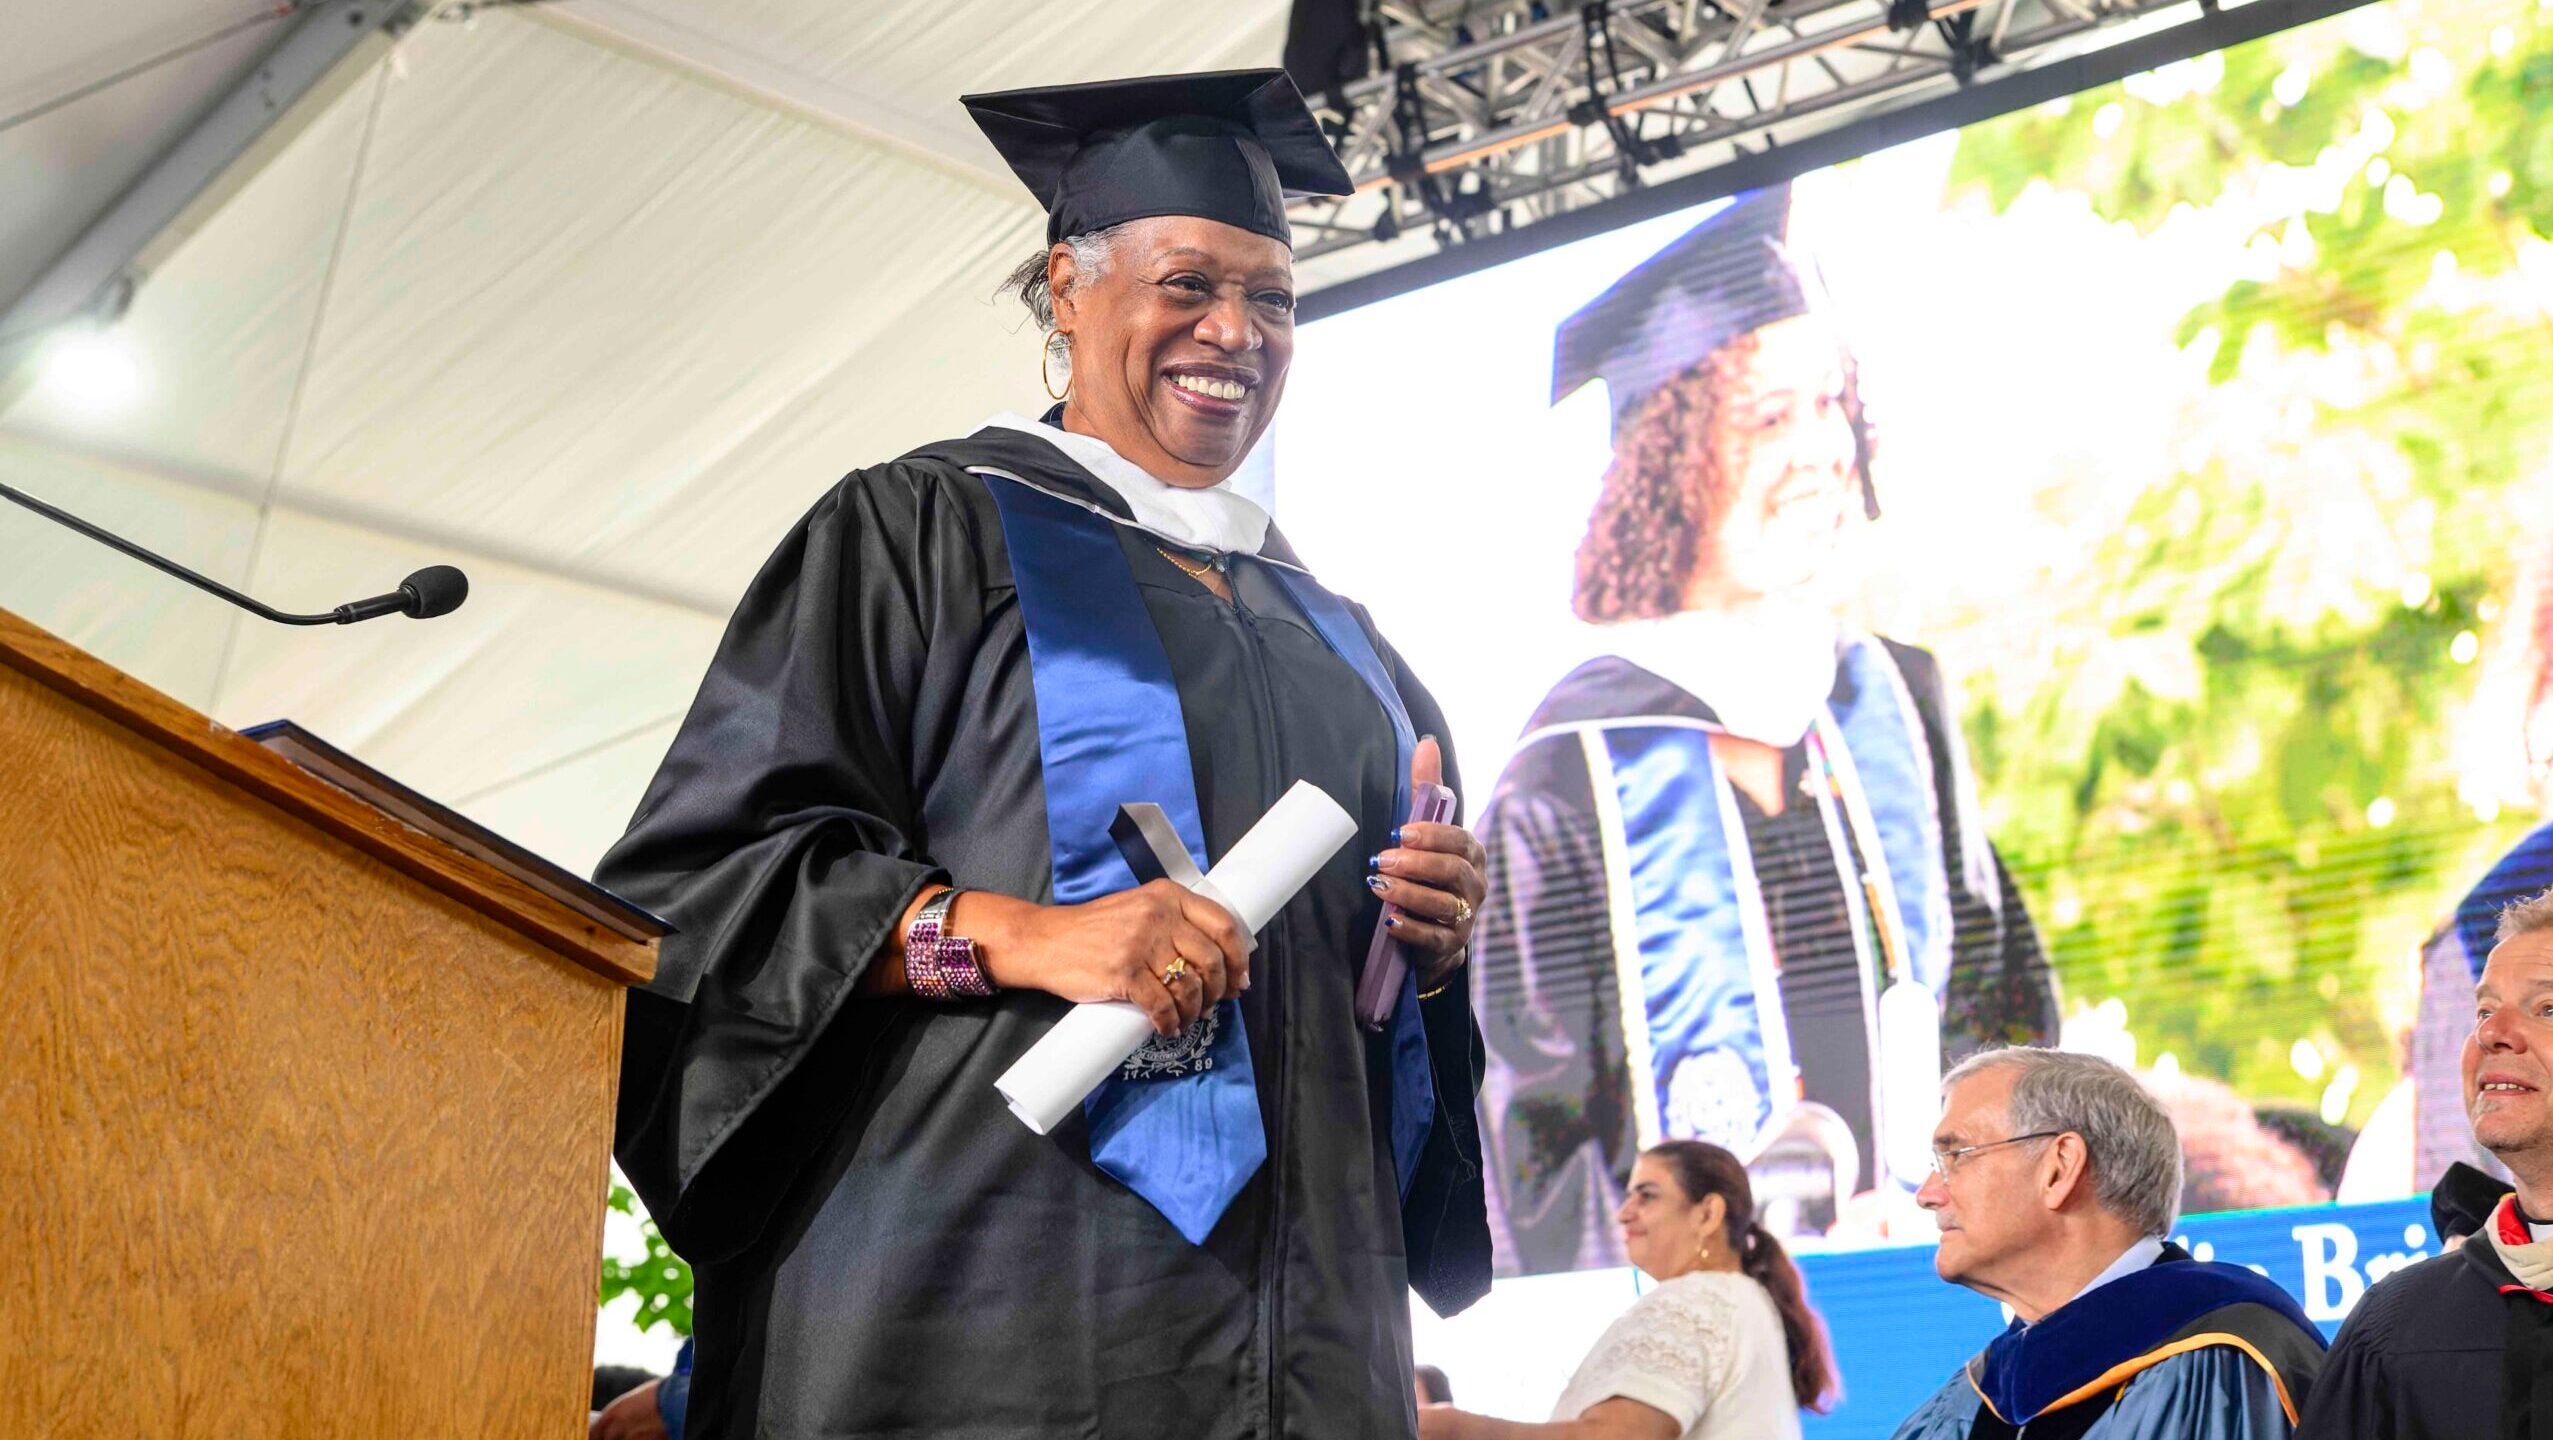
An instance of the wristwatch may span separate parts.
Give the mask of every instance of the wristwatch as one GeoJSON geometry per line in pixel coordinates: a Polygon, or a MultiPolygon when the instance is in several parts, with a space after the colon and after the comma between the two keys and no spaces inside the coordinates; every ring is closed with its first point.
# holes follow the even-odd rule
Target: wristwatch
{"type": "Polygon", "coordinates": [[[975,940],[946,933],[947,919],[955,901],[964,891],[953,888],[942,891],[925,903],[908,928],[905,937],[906,976],[910,988],[915,995],[934,1001],[989,997],[997,991],[983,967],[975,940]]]}

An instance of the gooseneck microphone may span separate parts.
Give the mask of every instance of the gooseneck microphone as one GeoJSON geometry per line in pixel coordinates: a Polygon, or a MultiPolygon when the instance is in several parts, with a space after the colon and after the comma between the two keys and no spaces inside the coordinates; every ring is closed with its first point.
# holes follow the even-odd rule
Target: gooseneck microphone
{"type": "Polygon", "coordinates": [[[397,592],[351,602],[326,613],[294,614],[279,611],[91,523],[0,482],[0,496],[124,554],[219,597],[268,621],[290,625],[351,624],[395,613],[421,619],[441,616],[458,609],[468,596],[468,581],[462,570],[446,565],[430,566],[408,575],[397,592]]]}
{"type": "Polygon", "coordinates": [[[398,612],[419,619],[438,617],[459,608],[468,596],[468,581],[463,571],[448,565],[433,565],[419,570],[406,577],[398,591],[342,605],[325,618],[339,624],[350,624],[398,612]]]}

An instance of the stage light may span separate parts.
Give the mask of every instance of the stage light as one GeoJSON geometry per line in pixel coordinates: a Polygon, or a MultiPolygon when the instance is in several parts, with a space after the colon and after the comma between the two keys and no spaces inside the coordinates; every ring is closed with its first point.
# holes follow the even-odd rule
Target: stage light
{"type": "Polygon", "coordinates": [[[92,416],[108,414],[126,407],[138,396],[142,382],[141,366],[129,347],[109,332],[81,330],[57,338],[47,349],[42,376],[42,389],[69,409],[92,416]]]}

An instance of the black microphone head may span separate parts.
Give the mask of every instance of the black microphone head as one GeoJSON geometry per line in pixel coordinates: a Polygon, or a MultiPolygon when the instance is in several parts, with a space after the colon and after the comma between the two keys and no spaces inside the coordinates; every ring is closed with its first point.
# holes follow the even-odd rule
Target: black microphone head
{"type": "Polygon", "coordinates": [[[406,602],[405,611],[412,618],[434,618],[450,613],[460,607],[468,597],[469,587],[466,575],[460,569],[447,565],[436,565],[417,570],[404,580],[400,592],[406,602]]]}

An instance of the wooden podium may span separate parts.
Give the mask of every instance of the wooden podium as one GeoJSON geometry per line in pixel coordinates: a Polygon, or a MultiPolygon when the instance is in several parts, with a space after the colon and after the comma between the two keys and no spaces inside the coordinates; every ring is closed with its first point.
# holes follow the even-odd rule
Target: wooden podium
{"type": "Polygon", "coordinates": [[[652,974],[653,946],[391,815],[0,610],[0,996],[7,1053],[0,1092],[0,1435],[39,1437],[570,1437],[584,1434],[624,987],[652,974]]]}

